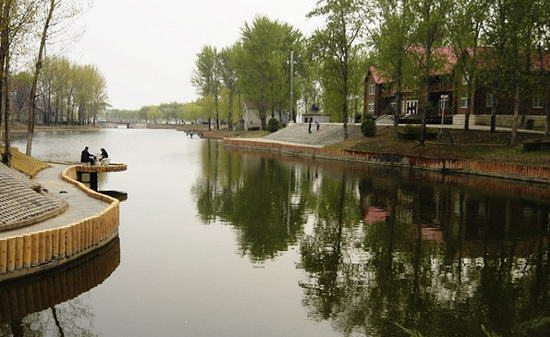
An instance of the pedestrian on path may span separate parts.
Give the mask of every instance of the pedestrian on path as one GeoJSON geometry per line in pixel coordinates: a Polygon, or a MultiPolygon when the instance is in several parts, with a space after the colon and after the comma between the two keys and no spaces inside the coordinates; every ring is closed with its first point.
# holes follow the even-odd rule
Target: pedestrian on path
{"type": "Polygon", "coordinates": [[[312,132],[311,131],[312,124],[312,121],[310,119],[308,127],[308,131],[311,135],[312,132]]]}
{"type": "Polygon", "coordinates": [[[320,129],[320,125],[319,121],[317,121],[315,122],[316,126],[316,131],[318,132],[320,129]]]}

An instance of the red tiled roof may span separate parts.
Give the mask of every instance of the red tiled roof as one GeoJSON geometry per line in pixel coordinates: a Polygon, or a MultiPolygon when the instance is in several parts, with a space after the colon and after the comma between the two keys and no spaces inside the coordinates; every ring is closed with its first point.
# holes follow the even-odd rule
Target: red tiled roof
{"type": "MultiPolygon", "coordinates": [[[[433,54],[441,59],[444,63],[441,69],[436,70],[433,72],[433,76],[448,74],[452,72],[455,66],[458,61],[458,57],[452,47],[440,47],[433,50],[433,54]]],[[[386,75],[382,75],[384,72],[373,66],[369,67],[369,75],[372,75],[375,83],[379,84],[386,83],[391,81],[391,77],[386,75]]],[[[545,71],[550,71],[550,52],[545,52],[543,62],[545,71]]],[[[420,54],[424,53],[424,48],[419,46],[412,46],[407,50],[411,54],[420,54]]],[[[541,62],[540,57],[534,55],[532,69],[535,70],[541,70],[541,62]]],[[[476,48],[478,53],[482,53],[487,51],[490,49],[485,47],[476,48]]],[[[469,48],[467,51],[469,55],[474,55],[474,48],[469,48]]]]}

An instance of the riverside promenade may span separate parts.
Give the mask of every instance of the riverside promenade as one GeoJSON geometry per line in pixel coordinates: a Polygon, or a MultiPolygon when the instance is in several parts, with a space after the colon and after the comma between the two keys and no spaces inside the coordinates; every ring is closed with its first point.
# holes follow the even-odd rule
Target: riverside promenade
{"type": "MultiPolygon", "coordinates": [[[[119,201],[108,196],[96,192],[76,180],[79,166],[52,164],[51,167],[42,170],[29,182],[29,186],[39,187],[41,193],[49,198],[56,198],[66,204],[58,215],[18,228],[0,232],[0,281],[17,278],[44,271],[72,261],[105,245],[118,236],[119,212],[119,201]]],[[[117,165],[114,171],[126,170],[126,165],[117,165]]],[[[4,176],[4,181],[11,178],[4,176]]],[[[40,215],[34,218],[40,220],[40,215]]]]}

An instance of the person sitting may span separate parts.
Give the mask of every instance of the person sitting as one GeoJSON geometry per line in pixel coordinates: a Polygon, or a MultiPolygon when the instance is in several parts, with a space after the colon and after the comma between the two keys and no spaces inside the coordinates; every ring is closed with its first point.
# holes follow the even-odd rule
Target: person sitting
{"type": "Polygon", "coordinates": [[[110,160],[107,151],[103,148],[101,148],[101,152],[99,158],[100,163],[102,166],[106,166],[109,165],[110,160]]]}
{"type": "Polygon", "coordinates": [[[85,163],[91,165],[95,162],[94,161],[95,157],[89,153],[87,145],[84,150],[81,153],[81,163],[85,163]]]}

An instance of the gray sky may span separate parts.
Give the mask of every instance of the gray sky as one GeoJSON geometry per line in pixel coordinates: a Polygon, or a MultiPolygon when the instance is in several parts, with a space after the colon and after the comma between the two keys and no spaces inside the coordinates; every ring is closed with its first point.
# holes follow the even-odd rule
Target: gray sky
{"type": "Polygon", "coordinates": [[[251,22],[256,15],[265,15],[291,24],[308,34],[316,28],[320,20],[306,19],[305,15],[315,6],[315,0],[206,0],[198,1],[176,0],[95,0],[92,7],[79,19],[79,25],[84,25],[84,33],[78,41],[68,49],[68,57],[79,63],[91,63],[98,66],[107,79],[110,102],[114,108],[136,109],[144,105],[150,105],[173,101],[188,101],[196,98],[195,91],[190,82],[196,53],[206,44],[212,44],[218,47],[223,47],[231,44],[239,38],[240,29],[245,21],[251,22]]]}

